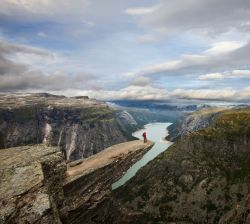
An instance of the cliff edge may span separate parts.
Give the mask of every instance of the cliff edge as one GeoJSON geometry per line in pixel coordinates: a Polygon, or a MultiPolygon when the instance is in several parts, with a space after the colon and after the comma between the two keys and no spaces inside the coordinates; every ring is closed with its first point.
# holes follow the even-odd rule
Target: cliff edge
{"type": "Polygon", "coordinates": [[[223,224],[227,223],[244,224],[250,223],[250,154],[250,108],[243,109],[234,109],[221,112],[208,127],[189,134],[179,140],[163,153],[140,170],[135,177],[123,186],[115,191],[113,195],[115,216],[121,217],[115,221],[111,215],[112,223],[126,224],[139,223],[145,224],[162,223],[195,224],[202,223],[211,224],[216,223],[223,224]]]}
{"type": "Polygon", "coordinates": [[[56,147],[49,147],[45,145],[24,146],[0,150],[0,175],[1,179],[0,186],[0,223],[16,223],[14,224],[32,223],[41,224],[46,223],[51,224],[74,223],[104,223],[110,213],[111,197],[111,185],[120,178],[129,167],[138,160],[154,145],[151,141],[145,144],[141,141],[134,141],[116,145],[106,149],[100,153],[86,159],[73,162],[66,165],[62,152],[56,147]],[[68,165],[68,171],[65,170],[68,165]]]}
{"type": "Polygon", "coordinates": [[[1,95],[0,100],[0,148],[6,148],[32,144],[38,144],[43,143],[49,146],[58,146],[64,154],[67,160],[75,160],[91,156],[112,145],[127,141],[126,134],[125,125],[121,128],[121,121],[117,121],[117,116],[115,111],[102,102],[90,99],[86,97],[68,97],[53,95],[45,93],[38,93],[36,94],[11,94],[1,95]]]}

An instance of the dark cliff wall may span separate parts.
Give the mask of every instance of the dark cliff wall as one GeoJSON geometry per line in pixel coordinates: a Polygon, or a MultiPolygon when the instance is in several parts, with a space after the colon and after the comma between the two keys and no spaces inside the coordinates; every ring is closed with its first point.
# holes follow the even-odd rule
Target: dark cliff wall
{"type": "Polygon", "coordinates": [[[114,204],[113,213],[121,218],[111,223],[188,223],[196,224],[201,223],[207,224],[218,223],[250,223],[250,165],[250,109],[244,109],[240,110],[229,110],[221,113],[209,127],[191,134],[183,138],[147,165],[140,170],[134,178],[114,193],[114,204]]]}
{"type": "Polygon", "coordinates": [[[45,143],[48,145],[57,146],[64,152],[67,159],[72,160],[78,159],[90,156],[110,146],[128,140],[125,136],[126,130],[122,130],[121,126],[118,122],[114,111],[103,103],[92,100],[79,98],[69,98],[50,95],[45,96],[37,95],[5,97],[1,97],[0,108],[0,148],[5,148],[30,144],[45,143]]]}
{"type": "Polygon", "coordinates": [[[202,108],[202,109],[192,113],[187,114],[179,120],[168,127],[169,135],[167,138],[170,141],[174,142],[183,137],[195,131],[206,128],[207,127],[212,123],[223,110],[226,110],[226,108],[218,107],[214,107],[210,108],[202,108]]]}
{"type": "Polygon", "coordinates": [[[107,218],[112,211],[111,185],[122,176],[129,167],[138,160],[154,145],[151,141],[145,144],[140,140],[122,143],[108,148],[98,154],[83,160],[69,163],[67,168],[62,154],[57,147],[48,147],[42,144],[30,146],[23,146],[5,149],[0,150],[0,175],[1,179],[0,184],[0,224],[18,224],[28,223],[33,224],[51,224],[74,223],[97,224],[106,223],[107,218]]]}
{"type": "MultiPolygon", "coordinates": [[[[141,141],[137,140],[116,145],[109,148],[96,155],[100,158],[97,159],[101,161],[110,150],[117,151],[123,151],[117,155],[112,155],[108,158],[108,162],[104,165],[96,164],[88,171],[84,170],[73,178],[69,176],[66,180],[64,185],[65,199],[65,207],[68,212],[68,219],[70,224],[99,224],[110,223],[109,216],[113,211],[112,208],[112,192],[111,185],[123,176],[124,172],[129,169],[129,167],[141,158],[153,145],[150,141],[146,145],[141,141]],[[124,151],[124,147],[127,147],[127,152],[124,151]],[[99,169],[94,169],[96,165],[99,169]]],[[[84,164],[88,163],[87,158],[84,164]]],[[[114,218],[119,219],[119,216],[114,218]]]]}

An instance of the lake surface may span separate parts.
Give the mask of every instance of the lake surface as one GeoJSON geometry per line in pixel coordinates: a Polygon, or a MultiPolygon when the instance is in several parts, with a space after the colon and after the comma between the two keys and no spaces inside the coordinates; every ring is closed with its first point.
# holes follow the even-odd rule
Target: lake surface
{"type": "Polygon", "coordinates": [[[151,123],[144,126],[144,129],[141,129],[133,133],[132,135],[137,138],[142,140],[143,139],[142,135],[144,131],[146,131],[148,140],[155,142],[155,145],[138,161],[132,166],[128,169],[124,176],[112,185],[112,189],[115,189],[121,186],[134,176],[139,169],[144,166],[150,161],[160,154],[162,152],[166,150],[166,149],[173,143],[166,140],[165,141],[165,137],[169,135],[168,134],[167,127],[172,124],[170,123],[151,123]]]}

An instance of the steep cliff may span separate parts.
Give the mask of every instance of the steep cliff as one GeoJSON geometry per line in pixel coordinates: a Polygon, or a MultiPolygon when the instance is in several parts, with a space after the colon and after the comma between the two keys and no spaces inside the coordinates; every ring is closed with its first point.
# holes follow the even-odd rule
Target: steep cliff
{"type": "Polygon", "coordinates": [[[42,145],[37,145],[35,146],[24,146],[16,148],[9,148],[0,150],[0,202],[0,223],[13,223],[17,224],[30,223],[37,223],[41,224],[46,223],[60,224],[63,217],[67,215],[63,210],[63,204],[64,200],[63,191],[63,182],[65,177],[66,165],[62,154],[57,148],[49,147],[42,145]]]}
{"type": "Polygon", "coordinates": [[[184,137],[140,170],[135,177],[123,186],[115,191],[113,196],[114,204],[113,215],[121,217],[111,223],[172,223],[193,224],[204,223],[208,224],[217,223],[221,224],[228,223],[250,223],[250,122],[250,108],[247,109],[229,110],[221,112],[208,127],[190,134],[184,137]]]}
{"type": "Polygon", "coordinates": [[[124,110],[119,110],[115,113],[116,115],[116,119],[121,129],[121,130],[128,140],[132,140],[136,139],[130,134],[132,133],[137,130],[138,130],[139,126],[137,122],[134,118],[128,111],[124,110]]]}
{"type": "Polygon", "coordinates": [[[57,147],[49,147],[42,145],[24,146],[0,150],[0,211],[0,224],[21,224],[26,223],[35,224],[48,224],[77,223],[96,224],[105,223],[111,211],[111,185],[122,176],[125,171],[134,163],[138,160],[154,145],[151,141],[145,144],[141,141],[132,141],[112,146],[95,155],[85,159],[76,161],[69,163],[66,171],[66,164],[62,154],[57,147]]]}
{"type": "MultiPolygon", "coordinates": [[[[126,170],[137,161],[154,145],[151,141],[146,144],[138,140],[119,144],[111,147],[93,156],[83,160],[81,164],[68,169],[68,175],[64,183],[65,201],[65,208],[68,212],[68,221],[72,224],[99,224],[110,223],[109,218],[113,211],[112,208],[112,192],[111,185],[119,179],[120,179],[126,170]]],[[[115,219],[119,219],[119,217],[115,217],[115,219]]]]}
{"type": "Polygon", "coordinates": [[[45,143],[52,146],[59,146],[66,156],[67,160],[74,160],[90,156],[112,145],[126,141],[125,133],[128,133],[124,124],[121,129],[122,121],[116,119],[115,111],[111,109],[105,104],[95,100],[91,100],[86,97],[79,97],[69,98],[62,96],[57,96],[44,93],[38,94],[21,94],[1,95],[0,102],[0,148],[5,148],[37,143],[45,143]]]}
{"type": "Polygon", "coordinates": [[[188,114],[187,114],[179,120],[168,127],[169,135],[167,138],[170,141],[174,142],[179,139],[195,131],[208,127],[216,118],[221,112],[227,109],[228,108],[220,107],[212,107],[210,108],[203,108],[195,112],[188,114]]]}

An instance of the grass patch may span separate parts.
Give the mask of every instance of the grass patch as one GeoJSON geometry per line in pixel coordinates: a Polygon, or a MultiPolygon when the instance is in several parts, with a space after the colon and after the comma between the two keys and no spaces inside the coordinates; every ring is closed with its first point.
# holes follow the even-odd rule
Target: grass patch
{"type": "Polygon", "coordinates": [[[94,122],[98,121],[105,122],[111,122],[113,118],[113,115],[114,111],[108,108],[104,107],[105,108],[88,108],[80,111],[80,117],[81,121],[86,122],[94,122]]]}

